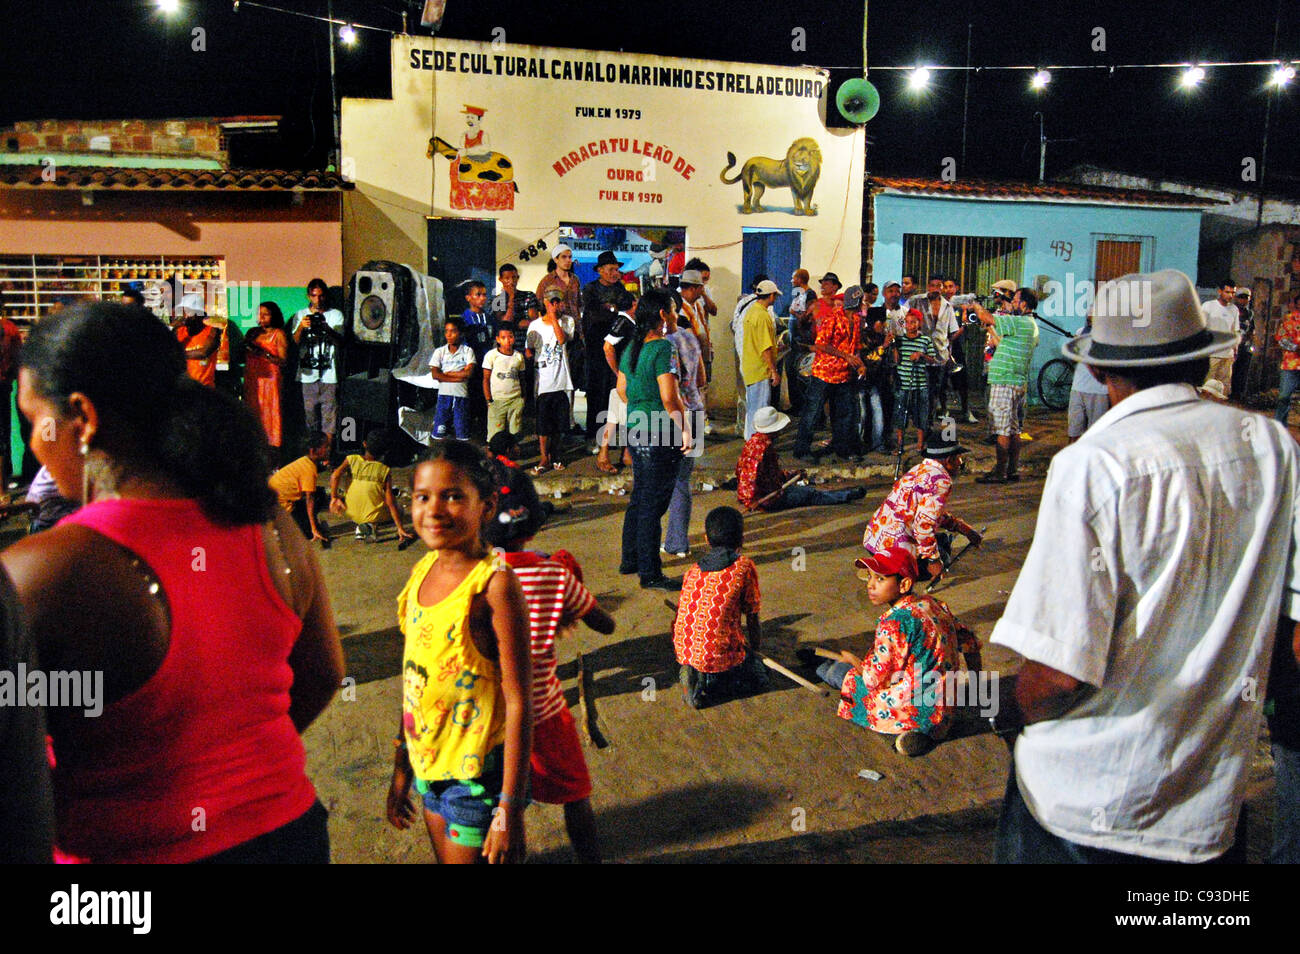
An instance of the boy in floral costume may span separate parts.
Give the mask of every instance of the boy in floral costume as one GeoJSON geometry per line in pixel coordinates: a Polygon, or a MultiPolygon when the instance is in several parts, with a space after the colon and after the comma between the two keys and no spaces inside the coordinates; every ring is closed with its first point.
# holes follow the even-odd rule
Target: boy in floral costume
{"type": "Polygon", "coordinates": [[[883,734],[894,735],[896,751],[909,756],[923,755],[948,733],[954,711],[950,694],[945,692],[946,676],[967,669],[976,670],[981,666],[979,642],[970,628],[960,623],[941,600],[913,591],[918,574],[917,558],[910,548],[900,545],[855,561],[858,577],[866,582],[872,604],[889,607],[877,624],[873,646],[864,660],[844,651],[841,662],[829,661],[817,668],[819,677],[842,692],[838,716],[883,734]]]}

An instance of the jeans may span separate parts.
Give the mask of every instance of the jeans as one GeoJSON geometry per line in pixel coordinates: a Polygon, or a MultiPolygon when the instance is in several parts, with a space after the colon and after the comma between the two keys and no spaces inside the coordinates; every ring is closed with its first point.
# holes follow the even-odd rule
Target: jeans
{"type": "Polygon", "coordinates": [[[692,509],[691,488],[691,477],[696,457],[683,454],[678,467],[668,509],[668,521],[663,540],[663,548],[672,554],[689,552],[689,527],[692,509]]]}
{"type": "Polygon", "coordinates": [[[630,451],[633,462],[633,486],[623,524],[622,537],[621,569],[628,572],[637,572],[643,584],[663,577],[659,550],[661,535],[661,520],[668,508],[682,455],[680,447],[644,445],[634,432],[629,432],[630,451]]]}
{"type": "Polygon", "coordinates": [[[809,453],[819,410],[828,397],[830,401],[830,420],[832,432],[832,449],[835,454],[843,458],[851,457],[859,453],[856,439],[858,406],[852,382],[838,383],[828,383],[814,376],[809,379],[805,405],[800,420],[794,448],[794,456],[805,456],[809,453]]]}
{"type": "Polygon", "coordinates": [[[884,416],[884,408],[881,390],[879,385],[861,382],[857,386],[856,396],[859,416],[857,428],[857,433],[860,445],[865,451],[875,451],[883,447],[885,431],[884,416]],[[870,413],[871,429],[869,436],[867,432],[868,409],[870,413]]]}
{"type": "Polygon", "coordinates": [[[1276,419],[1285,425],[1288,420],[1292,396],[1300,387],[1300,370],[1281,370],[1280,378],[1279,401],[1276,410],[1276,419]]]}
{"type": "Polygon", "coordinates": [[[1274,760],[1275,790],[1276,797],[1273,847],[1268,860],[1273,864],[1300,864],[1300,751],[1275,742],[1270,745],[1274,760]]]}
{"type": "MultiPolygon", "coordinates": [[[[1056,836],[1042,827],[1029,811],[1019,790],[1013,761],[998,827],[994,862],[1001,864],[1155,864],[1164,863],[1159,860],[1133,854],[1081,845],[1056,836]]],[[[1246,807],[1243,803],[1232,847],[1207,864],[1239,864],[1245,862],[1246,832],[1246,807]]]]}
{"type": "Polygon", "coordinates": [[[745,425],[744,436],[747,441],[755,432],[753,418],[759,408],[772,405],[770,380],[766,378],[758,382],[745,387],[745,425]]]}
{"type": "Polygon", "coordinates": [[[439,394],[436,405],[435,412],[433,438],[444,439],[451,436],[458,440],[467,440],[469,436],[469,416],[468,398],[439,394]]]}
{"type": "Polygon", "coordinates": [[[816,670],[817,676],[838,691],[842,688],[844,679],[853,667],[847,662],[828,660],[819,665],[816,670]]]}
{"type": "Polygon", "coordinates": [[[855,494],[854,490],[826,491],[795,484],[787,488],[767,509],[772,512],[800,507],[842,504],[860,498],[861,494],[855,494]]]}
{"type": "Polygon", "coordinates": [[[756,654],[748,651],[743,662],[732,669],[717,673],[703,673],[686,664],[680,667],[680,680],[685,689],[688,703],[694,708],[702,708],[725,699],[760,692],[769,686],[766,668],[756,654]]]}

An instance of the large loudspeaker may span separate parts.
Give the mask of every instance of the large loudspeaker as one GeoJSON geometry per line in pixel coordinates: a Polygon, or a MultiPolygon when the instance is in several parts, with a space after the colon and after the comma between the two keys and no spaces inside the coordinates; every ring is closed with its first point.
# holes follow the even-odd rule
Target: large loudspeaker
{"type": "Polygon", "coordinates": [[[382,271],[360,271],[356,273],[353,300],[352,328],[355,339],[360,342],[388,345],[393,342],[395,323],[394,301],[396,290],[396,283],[391,273],[382,271]]]}
{"type": "Polygon", "coordinates": [[[860,75],[836,70],[827,90],[825,125],[829,128],[854,128],[863,125],[876,115],[880,104],[879,94],[875,87],[860,75]]]}

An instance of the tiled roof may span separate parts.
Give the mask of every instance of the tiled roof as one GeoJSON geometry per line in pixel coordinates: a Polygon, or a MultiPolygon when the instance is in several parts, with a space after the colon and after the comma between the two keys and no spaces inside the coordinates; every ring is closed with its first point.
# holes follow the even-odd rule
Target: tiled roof
{"type": "Polygon", "coordinates": [[[232,192],[310,191],[330,191],[352,189],[354,184],[343,179],[336,171],[293,171],[250,169],[218,170],[128,168],[114,167],[55,167],[55,181],[45,181],[46,169],[39,165],[26,166],[0,166],[0,187],[58,189],[227,191],[232,192]]]}
{"type": "Polygon", "coordinates": [[[910,194],[993,200],[1007,200],[1167,206],[1190,208],[1202,208],[1219,204],[1216,200],[1171,192],[1117,188],[1070,183],[1006,181],[975,179],[943,180],[873,176],[870,180],[873,192],[888,191],[910,194]]]}

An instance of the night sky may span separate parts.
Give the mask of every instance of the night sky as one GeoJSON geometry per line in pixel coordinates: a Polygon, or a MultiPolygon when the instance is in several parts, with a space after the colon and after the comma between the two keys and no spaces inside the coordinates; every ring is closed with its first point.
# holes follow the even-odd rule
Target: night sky
{"type": "MultiPolygon", "coordinates": [[[[282,114],[282,137],[265,154],[243,157],[250,164],[299,168],[321,166],[331,141],[326,25],[247,5],[235,14],[230,0],[182,0],[181,11],[167,19],[150,0],[44,0],[10,5],[0,47],[8,80],[0,91],[0,120],[282,114]],[[191,51],[191,29],[205,29],[206,51],[191,51]]],[[[1177,88],[1177,71],[1056,72],[1046,93],[1031,93],[1025,73],[981,73],[970,77],[967,160],[957,175],[1033,179],[1038,175],[1038,109],[1046,116],[1049,178],[1082,160],[1139,172],[1241,186],[1242,158],[1261,156],[1267,67],[1215,69],[1192,95],[1177,88]]],[[[968,22],[974,25],[972,62],[977,65],[1040,63],[1118,63],[1271,58],[1278,0],[1195,2],[991,3],[972,0],[877,0],[871,3],[869,53],[872,65],[963,64],[968,22]],[[1091,50],[1095,26],[1106,29],[1106,53],[1091,50]]],[[[479,0],[449,0],[442,36],[490,41],[494,27],[505,27],[510,42],[590,49],[610,49],[770,64],[810,64],[834,68],[837,79],[861,70],[861,7],[853,3],[813,0],[801,4],[666,0],[649,5],[590,0],[491,6],[479,0]],[[791,50],[791,30],[806,30],[806,52],[791,50]]],[[[963,73],[939,73],[923,97],[907,91],[902,73],[872,73],[883,100],[879,115],[868,124],[872,171],[937,177],[943,157],[961,157],[963,73]]],[[[1300,77],[1274,99],[1267,164],[1269,191],[1300,195],[1300,77]]],[[[387,36],[362,30],[355,48],[337,47],[340,94],[383,97],[389,84],[387,36]]],[[[336,0],[335,16],[397,30],[403,0],[336,0]]],[[[1300,58],[1300,0],[1281,0],[1280,58],[1300,58]]],[[[277,6],[324,14],[326,0],[278,0],[277,6]]]]}

